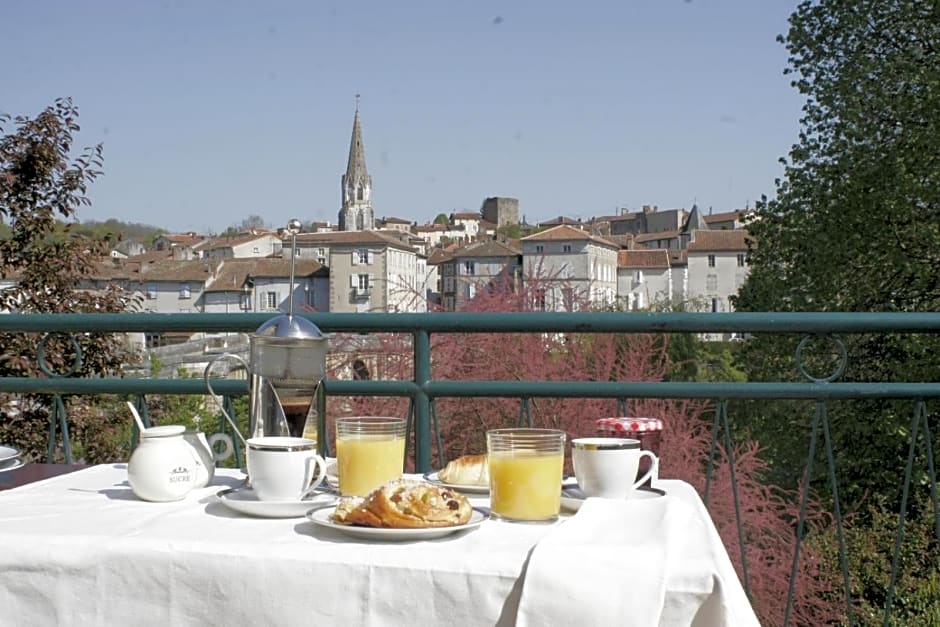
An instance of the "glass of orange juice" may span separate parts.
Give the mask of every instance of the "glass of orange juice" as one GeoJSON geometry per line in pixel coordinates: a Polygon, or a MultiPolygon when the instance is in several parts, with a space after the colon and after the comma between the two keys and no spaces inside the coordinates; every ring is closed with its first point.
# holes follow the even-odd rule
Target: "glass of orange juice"
{"type": "Polygon", "coordinates": [[[551,429],[507,428],[486,431],[490,484],[491,511],[494,517],[510,521],[555,521],[559,515],[564,458],[565,432],[551,429]]]}
{"type": "Polygon", "coordinates": [[[387,417],[352,417],[336,419],[336,446],[337,470],[340,493],[344,496],[365,496],[388,481],[401,478],[404,465],[406,419],[387,417]]]}

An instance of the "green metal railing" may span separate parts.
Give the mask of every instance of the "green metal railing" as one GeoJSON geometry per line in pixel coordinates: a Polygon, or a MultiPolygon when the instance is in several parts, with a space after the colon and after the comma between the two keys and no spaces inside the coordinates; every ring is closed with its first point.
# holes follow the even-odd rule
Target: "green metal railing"
{"type": "MultiPolygon", "coordinates": [[[[820,432],[824,443],[835,515],[839,522],[839,553],[843,574],[849,623],[853,623],[849,578],[826,402],[843,399],[910,399],[915,406],[890,589],[885,610],[885,623],[889,623],[913,464],[919,434],[924,434],[937,537],[940,542],[940,516],[931,434],[925,402],[940,397],[940,382],[910,383],[876,382],[868,383],[838,382],[847,361],[840,335],[867,333],[940,333],[940,313],[713,313],[530,313],[452,314],[303,314],[327,333],[409,333],[413,338],[414,379],[383,381],[357,380],[326,380],[320,387],[319,433],[325,434],[325,396],[397,396],[410,398],[409,423],[413,434],[416,471],[425,473],[431,469],[432,436],[441,453],[434,399],[446,397],[504,397],[520,399],[520,422],[531,421],[529,403],[532,398],[617,398],[620,407],[627,398],[703,399],[715,402],[716,407],[704,497],[707,504],[718,444],[733,456],[732,438],[728,416],[729,399],[802,399],[815,401],[807,476],[810,471],[820,432]],[[759,383],[524,381],[466,381],[433,379],[430,335],[445,333],[773,333],[805,336],[796,353],[796,365],[806,381],[759,383]],[[809,375],[803,367],[801,353],[810,338],[827,337],[840,347],[842,357],[834,373],[820,378],[809,375]]],[[[52,334],[147,332],[251,332],[271,317],[265,314],[12,314],[0,316],[0,332],[28,332],[52,334]]],[[[51,394],[50,452],[60,430],[65,454],[69,459],[68,423],[61,397],[70,394],[132,394],[142,398],[149,394],[207,394],[202,379],[77,379],[65,375],[42,378],[0,378],[0,393],[51,394]]],[[[803,489],[785,624],[789,623],[794,581],[805,520],[808,488],[803,489]]],[[[745,588],[749,590],[747,555],[734,470],[734,460],[731,456],[732,482],[745,588]]],[[[232,397],[248,394],[246,381],[220,380],[212,386],[230,404],[232,397]]],[[[320,437],[321,452],[326,452],[326,437],[320,437]]]]}

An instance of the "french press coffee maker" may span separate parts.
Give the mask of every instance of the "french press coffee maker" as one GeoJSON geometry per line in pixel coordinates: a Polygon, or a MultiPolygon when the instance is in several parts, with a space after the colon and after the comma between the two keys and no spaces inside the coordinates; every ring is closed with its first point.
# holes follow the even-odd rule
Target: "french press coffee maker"
{"type": "MultiPolygon", "coordinates": [[[[212,359],[205,368],[204,377],[209,392],[215,397],[208,374],[217,361],[230,358],[242,364],[249,374],[249,427],[247,437],[276,436],[303,437],[305,425],[315,412],[317,388],[325,376],[328,339],[314,323],[293,314],[296,236],[302,226],[298,219],[290,220],[287,230],[292,235],[288,313],[276,316],[262,324],[249,338],[249,361],[231,353],[223,353],[212,359]]],[[[234,421],[222,407],[224,417],[241,437],[234,421]]]]}

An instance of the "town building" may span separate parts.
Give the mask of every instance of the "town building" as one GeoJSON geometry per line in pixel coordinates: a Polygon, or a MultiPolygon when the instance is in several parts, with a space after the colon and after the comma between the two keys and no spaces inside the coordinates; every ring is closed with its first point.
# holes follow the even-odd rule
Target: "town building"
{"type": "Polygon", "coordinates": [[[523,256],[524,280],[531,282],[534,293],[534,309],[549,311],[572,311],[584,304],[592,306],[606,306],[614,303],[617,294],[619,245],[600,237],[592,235],[583,229],[567,224],[562,224],[521,239],[523,256]]]}

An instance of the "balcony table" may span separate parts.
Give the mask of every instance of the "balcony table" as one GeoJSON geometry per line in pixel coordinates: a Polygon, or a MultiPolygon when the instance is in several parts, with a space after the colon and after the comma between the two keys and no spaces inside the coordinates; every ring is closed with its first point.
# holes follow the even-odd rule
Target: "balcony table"
{"type": "MultiPolygon", "coordinates": [[[[220,468],[213,483],[172,504],[138,501],[127,484],[124,463],[89,467],[0,492],[0,613],[23,625],[252,625],[489,625],[600,624],[605,612],[634,607],[636,619],[622,624],[757,626],[756,618],[704,506],[692,487],[681,481],[658,481],[668,496],[638,504],[661,517],[653,520],[650,537],[608,546],[604,537],[576,538],[569,552],[565,532],[592,520],[587,513],[610,503],[596,498],[585,502],[580,513],[551,524],[517,524],[488,520],[476,529],[435,540],[381,543],[358,540],[306,520],[249,518],[228,510],[215,494],[223,488],[240,484],[243,474],[220,468]],[[586,559],[606,552],[617,559],[618,571],[603,574],[604,557],[586,559]],[[592,598],[588,584],[604,595],[614,589],[617,599],[592,598]],[[645,584],[660,593],[643,594],[645,584]],[[658,616],[649,623],[639,616],[658,616]]],[[[487,506],[487,497],[476,497],[473,504],[487,506]]]]}

